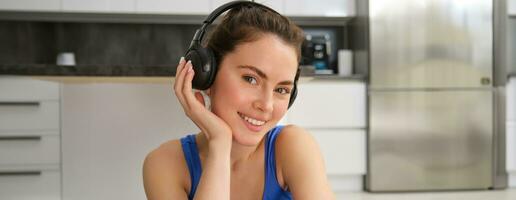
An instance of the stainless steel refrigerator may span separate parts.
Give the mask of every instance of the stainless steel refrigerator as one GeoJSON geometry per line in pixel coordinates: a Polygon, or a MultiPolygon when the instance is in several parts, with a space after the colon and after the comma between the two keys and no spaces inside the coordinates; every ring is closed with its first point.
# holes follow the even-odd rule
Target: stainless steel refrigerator
{"type": "Polygon", "coordinates": [[[494,8],[492,0],[369,0],[364,9],[367,9],[369,82],[368,99],[368,173],[366,177],[366,189],[373,192],[390,191],[418,191],[441,190],[486,189],[494,187],[497,150],[496,129],[495,121],[496,115],[497,89],[494,83],[494,8]]]}

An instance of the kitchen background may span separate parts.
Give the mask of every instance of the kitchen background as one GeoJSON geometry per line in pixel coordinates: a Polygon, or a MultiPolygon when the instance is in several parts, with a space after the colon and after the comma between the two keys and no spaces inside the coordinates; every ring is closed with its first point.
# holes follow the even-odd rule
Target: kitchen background
{"type": "MultiPolygon", "coordinates": [[[[198,128],[186,118],[172,91],[175,64],[185,51],[195,30],[209,12],[227,0],[192,0],[188,1],[168,0],[3,0],[0,4],[0,103],[0,199],[145,199],[141,177],[142,161],[147,153],[165,141],[195,132],[198,128]],[[71,51],[74,55],[73,66],[56,65],[58,54],[71,51]]],[[[370,78],[370,47],[374,45],[369,38],[369,5],[379,1],[345,0],[267,0],[261,1],[293,19],[309,36],[304,48],[303,73],[299,87],[301,93],[282,123],[293,123],[307,128],[319,142],[326,161],[328,177],[339,198],[375,198],[382,199],[387,196],[364,197],[349,193],[365,191],[370,159],[369,132],[370,101],[368,97],[370,78]]],[[[505,161],[506,182],[507,191],[513,191],[516,186],[516,90],[516,58],[512,56],[516,49],[516,0],[493,1],[495,28],[493,45],[502,49],[494,59],[495,69],[503,68],[503,76],[509,77],[504,83],[506,117],[500,123],[506,125],[504,145],[505,161]]],[[[495,199],[513,199],[516,195],[512,192],[512,197],[505,193],[495,199]]]]}

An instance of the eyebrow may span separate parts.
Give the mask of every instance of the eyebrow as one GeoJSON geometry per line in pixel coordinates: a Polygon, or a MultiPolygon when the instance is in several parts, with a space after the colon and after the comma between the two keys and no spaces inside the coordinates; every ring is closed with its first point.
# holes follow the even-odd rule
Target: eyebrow
{"type": "MultiPolygon", "coordinates": [[[[268,79],[267,75],[264,72],[257,68],[253,66],[247,65],[241,65],[237,67],[240,69],[248,69],[253,71],[259,75],[262,78],[266,80],[268,79]]],[[[289,80],[287,80],[280,82],[279,85],[293,85],[293,82],[289,80]]]]}

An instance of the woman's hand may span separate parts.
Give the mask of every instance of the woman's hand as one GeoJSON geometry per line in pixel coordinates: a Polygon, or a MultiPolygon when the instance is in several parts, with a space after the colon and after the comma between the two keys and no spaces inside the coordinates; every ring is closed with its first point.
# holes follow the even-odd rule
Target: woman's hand
{"type": "Polygon", "coordinates": [[[210,147],[214,146],[231,147],[232,137],[232,133],[228,124],[209,110],[204,105],[204,100],[200,92],[195,92],[195,96],[192,92],[192,81],[195,73],[193,69],[191,61],[186,62],[184,58],[182,57],[177,67],[174,88],[175,94],[179,100],[183,108],[186,115],[197,125],[208,140],[210,147]]]}

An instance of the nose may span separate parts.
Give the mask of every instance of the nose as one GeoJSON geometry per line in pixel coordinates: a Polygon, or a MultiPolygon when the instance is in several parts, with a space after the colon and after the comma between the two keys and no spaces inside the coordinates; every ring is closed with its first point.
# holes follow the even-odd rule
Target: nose
{"type": "Polygon", "coordinates": [[[265,113],[269,113],[272,112],[273,108],[273,92],[262,92],[257,95],[256,99],[253,103],[253,107],[265,113]]]}

